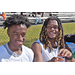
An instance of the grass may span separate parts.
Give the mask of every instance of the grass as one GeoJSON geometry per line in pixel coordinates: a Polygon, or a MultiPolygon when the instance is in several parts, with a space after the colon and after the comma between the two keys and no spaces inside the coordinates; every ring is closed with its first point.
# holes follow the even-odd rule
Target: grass
{"type": "Polygon", "coordinates": [[[63,25],[64,35],[67,34],[75,34],[75,23],[64,23],[63,25]]]}
{"type": "Polygon", "coordinates": [[[28,47],[30,47],[33,42],[39,38],[40,30],[41,32],[42,25],[35,25],[37,26],[32,26],[29,28],[27,30],[26,40],[24,44],[25,45],[28,47]]]}
{"type": "Polygon", "coordinates": [[[0,45],[2,45],[8,42],[9,40],[9,38],[7,34],[7,28],[5,31],[4,28],[0,28],[0,45]]]}
{"type": "MultiPolygon", "coordinates": [[[[41,32],[42,25],[35,25],[30,27],[27,29],[26,42],[25,40],[24,45],[28,46],[26,47],[31,47],[31,44],[39,38],[40,30],[41,32]]],[[[67,34],[74,34],[75,32],[75,23],[64,23],[63,25],[64,35],[67,34]]],[[[0,45],[2,45],[9,41],[9,38],[7,34],[7,29],[4,30],[4,28],[0,28],[0,45]]]]}

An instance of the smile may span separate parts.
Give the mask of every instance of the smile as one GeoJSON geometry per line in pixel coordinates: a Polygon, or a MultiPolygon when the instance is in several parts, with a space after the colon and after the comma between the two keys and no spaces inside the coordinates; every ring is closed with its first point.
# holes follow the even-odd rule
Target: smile
{"type": "Polygon", "coordinates": [[[49,32],[49,34],[56,34],[53,32],[49,32]]]}
{"type": "Polygon", "coordinates": [[[17,44],[23,44],[23,41],[17,41],[17,44]]]}

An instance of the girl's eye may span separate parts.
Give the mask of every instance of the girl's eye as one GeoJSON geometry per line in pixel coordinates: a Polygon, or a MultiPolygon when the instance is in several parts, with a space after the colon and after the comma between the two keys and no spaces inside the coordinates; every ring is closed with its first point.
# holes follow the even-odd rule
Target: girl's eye
{"type": "Polygon", "coordinates": [[[55,28],[53,29],[58,29],[58,27],[51,27],[49,26],[46,28],[50,29],[55,28]]]}

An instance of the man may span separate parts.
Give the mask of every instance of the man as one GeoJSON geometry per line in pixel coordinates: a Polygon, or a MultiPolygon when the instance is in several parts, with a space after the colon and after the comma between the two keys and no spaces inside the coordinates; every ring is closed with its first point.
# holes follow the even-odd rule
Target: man
{"type": "Polygon", "coordinates": [[[6,19],[6,14],[7,13],[3,12],[2,16],[5,21],[6,19]]]}
{"type": "Polygon", "coordinates": [[[62,24],[59,18],[51,16],[51,17],[46,19],[43,25],[40,35],[39,39],[33,43],[31,47],[34,52],[34,62],[47,62],[47,61],[51,62],[55,62],[64,61],[62,62],[69,61],[75,61],[70,50],[64,48],[64,42],[63,33],[63,29],[62,24]]]}
{"type": "Polygon", "coordinates": [[[3,20],[2,14],[4,13],[2,12],[0,12],[0,21],[3,20]]]}
{"type": "Polygon", "coordinates": [[[34,15],[35,13],[35,18],[36,18],[35,22],[35,26],[37,23],[42,24],[43,19],[42,21],[40,17],[43,17],[44,16],[44,12],[33,12],[34,15]],[[38,16],[39,15],[41,16],[38,16]]]}
{"type": "Polygon", "coordinates": [[[1,20],[6,20],[6,13],[4,12],[0,12],[0,16],[1,20]]]}
{"type": "Polygon", "coordinates": [[[44,14],[44,12],[34,12],[35,13],[35,17],[37,16],[37,14],[41,15],[42,18],[44,14]],[[42,14],[42,15],[41,14],[42,14]]]}
{"type": "Polygon", "coordinates": [[[65,42],[71,42],[75,43],[75,34],[67,34],[63,36],[65,37],[64,38],[65,42]]]}
{"type": "Polygon", "coordinates": [[[32,62],[34,57],[34,54],[32,50],[25,46],[23,44],[26,38],[27,29],[30,25],[30,23],[28,19],[21,15],[13,15],[9,17],[8,17],[3,24],[4,24],[4,29],[8,28],[7,31],[7,33],[10,39],[10,41],[4,45],[0,46],[0,62],[32,62]]]}
{"type": "Polygon", "coordinates": [[[21,12],[21,14],[22,16],[24,12],[21,12]]]}

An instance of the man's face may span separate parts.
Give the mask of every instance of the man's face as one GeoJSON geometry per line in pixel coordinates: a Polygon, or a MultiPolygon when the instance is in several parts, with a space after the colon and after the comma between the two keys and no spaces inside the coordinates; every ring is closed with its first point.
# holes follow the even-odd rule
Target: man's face
{"type": "Polygon", "coordinates": [[[9,38],[10,36],[10,42],[9,42],[12,48],[13,47],[18,49],[21,48],[22,44],[24,43],[26,36],[27,27],[26,26],[21,24],[22,25],[14,25],[8,29],[10,30],[7,31],[9,38]]]}
{"type": "Polygon", "coordinates": [[[56,38],[57,34],[58,36],[58,30],[59,32],[58,28],[58,24],[56,20],[51,20],[48,22],[47,29],[47,36],[48,34],[49,38],[53,39],[56,38]]]}

